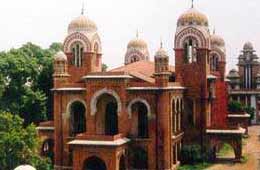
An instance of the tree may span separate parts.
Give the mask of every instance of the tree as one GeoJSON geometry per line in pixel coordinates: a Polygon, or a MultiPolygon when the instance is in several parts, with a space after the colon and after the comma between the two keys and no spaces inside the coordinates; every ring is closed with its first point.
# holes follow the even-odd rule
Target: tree
{"type": "Polygon", "coordinates": [[[109,67],[105,64],[102,64],[102,72],[106,72],[108,68],[109,67]]]}
{"type": "Polygon", "coordinates": [[[0,165],[1,169],[11,170],[18,166],[22,164],[29,164],[35,167],[39,170],[51,170],[50,160],[45,158],[41,158],[38,154],[39,140],[37,139],[37,135],[36,130],[34,125],[30,125],[24,128],[23,121],[19,116],[4,112],[0,113],[0,165]]]}
{"type": "Polygon", "coordinates": [[[48,119],[52,119],[52,97],[50,89],[52,88],[53,58],[54,54],[62,49],[62,45],[59,43],[53,43],[49,49],[43,49],[40,47],[31,43],[27,43],[18,49],[12,49],[7,52],[1,52],[0,55],[0,110],[6,111],[11,113],[20,115],[25,121],[26,126],[32,122],[37,124],[41,121],[48,119]]]}

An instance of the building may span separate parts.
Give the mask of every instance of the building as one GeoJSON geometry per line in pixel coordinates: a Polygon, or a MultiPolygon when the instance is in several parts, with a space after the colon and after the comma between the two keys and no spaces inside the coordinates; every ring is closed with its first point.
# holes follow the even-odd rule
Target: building
{"type": "Polygon", "coordinates": [[[199,144],[204,148],[204,152],[212,151],[214,157],[219,144],[226,142],[230,143],[235,152],[235,158],[239,160],[242,154],[242,136],[246,130],[239,127],[228,127],[227,116],[227,93],[225,78],[225,43],[223,39],[215,34],[210,34],[208,17],[192,7],[181,15],[178,20],[174,46],[175,56],[175,66],[169,65],[169,55],[161,43],[154,57],[154,61],[149,60],[148,44],[138,36],[129,42],[125,58],[125,65],[106,72],[101,72],[102,54],[102,46],[96,24],[83,14],[69,23],[68,34],[64,42],[64,51],[56,54],[54,61],[54,72],[53,76],[54,86],[52,90],[54,95],[54,121],[42,123],[38,128],[40,137],[44,141],[42,151],[44,155],[49,154],[54,145],[54,164],[56,170],[70,169],[77,170],[114,170],[137,169],[161,170],[166,169],[176,169],[179,164],[181,147],[185,144],[199,144]]]}
{"type": "Polygon", "coordinates": [[[251,42],[246,42],[248,43],[245,43],[242,51],[238,58],[238,71],[234,69],[230,70],[229,75],[228,73],[227,77],[230,81],[229,86],[229,92],[230,100],[234,100],[242,103],[243,105],[250,106],[255,109],[255,114],[252,120],[252,123],[257,123],[259,120],[260,116],[259,112],[260,108],[259,102],[260,86],[260,64],[258,60],[259,59],[257,55],[256,56],[255,51],[251,42]]]}

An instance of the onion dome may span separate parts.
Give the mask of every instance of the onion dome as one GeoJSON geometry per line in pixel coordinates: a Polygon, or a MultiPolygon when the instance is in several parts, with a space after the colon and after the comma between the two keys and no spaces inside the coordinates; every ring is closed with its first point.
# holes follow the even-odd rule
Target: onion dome
{"type": "Polygon", "coordinates": [[[97,31],[97,27],[96,24],[82,13],[83,14],[71,21],[71,22],[68,27],[68,33],[70,34],[75,32],[79,32],[90,33],[95,32],[97,31]]]}
{"type": "Polygon", "coordinates": [[[191,8],[180,16],[177,23],[178,26],[182,26],[193,25],[206,26],[207,28],[208,24],[208,20],[207,16],[200,12],[194,8],[193,7],[191,8]]]}
{"type": "Polygon", "coordinates": [[[232,69],[231,71],[230,69],[229,75],[228,73],[227,78],[239,78],[240,76],[238,72],[234,69],[232,69]]]}
{"type": "Polygon", "coordinates": [[[20,166],[19,166],[13,170],[37,170],[35,168],[29,165],[22,165],[20,166]]]}
{"type": "Polygon", "coordinates": [[[54,57],[54,60],[57,61],[67,61],[67,57],[64,52],[60,51],[56,53],[54,57]]]}
{"type": "Polygon", "coordinates": [[[246,42],[244,45],[243,50],[246,51],[250,51],[254,50],[253,46],[251,42],[246,42]]]}
{"type": "Polygon", "coordinates": [[[155,58],[168,58],[168,54],[167,53],[164,49],[162,44],[161,42],[161,47],[159,49],[155,54],[155,58]]]}
{"type": "Polygon", "coordinates": [[[128,50],[130,48],[135,48],[144,49],[148,47],[146,42],[142,39],[140,39],[137,35],[137,37],[129,42],[127,46],[128,50]]]}
{"type": "Polygon", "coordinates": [[[224,47],[225,46],[225,42],[223,38],[215,34],[215,30],[211,36],[211,45],[214,46],[214,45],[217,46],[224,47]]]}

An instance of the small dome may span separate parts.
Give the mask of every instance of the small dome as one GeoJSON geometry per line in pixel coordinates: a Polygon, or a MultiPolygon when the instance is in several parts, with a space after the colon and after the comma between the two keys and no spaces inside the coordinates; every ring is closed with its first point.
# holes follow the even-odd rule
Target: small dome
{"type": "Polygon", "coordinates": [[[180,16],[177,23],[178,26],[195,25],[208,26],[208,20],[207,16],[200,12],[194,8],[193,7],[191,8],[180,16]]]}
{"type": "Polygon", "coordinates": [[[13,170],[37,170],[35,168],[29,165],[21,165],[16,168],[13,170]]]}
{"type": "Polygon", "coordinates": [[[56,53],[54,57],[54,60],[57,61],[67,61],[67,56],[63,53],[65,52],[60,51],[56,53]]]}
{"type": "Polygon", "coordinates": [[[168,58],[168,54],[167,53],[162,46],[162,43],[160,49],[156,52],[155,57],[156,58],[168,58]]]}
{"type": "Polygon", "coordinates": [[[227,77],[230,78],[239,78],[240,77],[238,72],[234,69],[230,70],[230,71],[227,77]]]}
{"type": "Polygon", "coordinates": [[[247,51],[249,50],[249,51],[253,50],[253,46],[251,42],[246,42],[244,45],[243,49],[247,51]]]}
{"type": "Polygon", "coordinates": [[[211,35],[211,45],[221,46],[221,47],[225,46],[225,42],[223,38],[219,36],[214,33],[214,34],[211,35]]]}
{"type": "Polygon", "coordinates": [[[144,40],[137,37],[138,38],[136,38],[132,40],[128,43],[127,48],[147,48],[147,44],[144,40]]]}
{"type": "Polygon", "coordinates": [[[75,32],[85,32],[89,33],[98,31],[97,30],[97,27],[95,23],[87,17],[84,15],[82,15],[78,17],[71,21],[71,22],[68,27],[68,32],[69,34],[75,32]]]}

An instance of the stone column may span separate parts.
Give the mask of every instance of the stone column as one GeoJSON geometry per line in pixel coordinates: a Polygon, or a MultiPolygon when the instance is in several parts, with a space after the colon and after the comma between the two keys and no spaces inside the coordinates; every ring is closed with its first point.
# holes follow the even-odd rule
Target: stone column
{"type": "Polygon", "coordinates": [[[251,103],[250,101],[251,107],[253,107],[255,110],[255,114],[252,120],[252,124],[253,122],[255,125],[256,121],[256,96],[255,95],[251,95],[251,103]]]}

